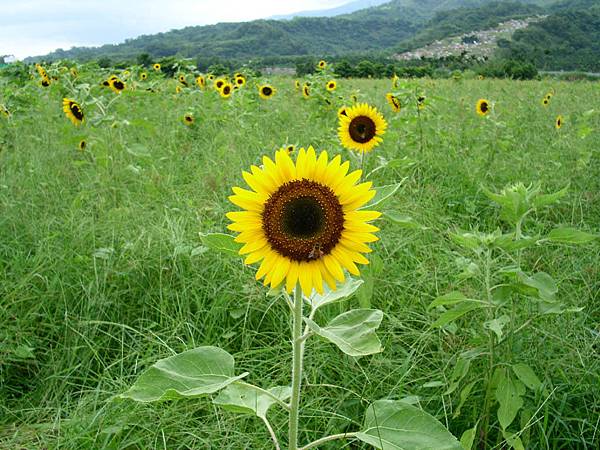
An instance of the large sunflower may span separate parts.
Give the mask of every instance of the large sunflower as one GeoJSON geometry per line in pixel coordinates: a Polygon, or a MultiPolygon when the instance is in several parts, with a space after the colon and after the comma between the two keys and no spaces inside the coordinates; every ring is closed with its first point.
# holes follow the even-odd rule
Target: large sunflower
{"type": "Polygon", "coordinates": [[[391,93],[387,93],[386,95],[386,99],[388,103],[394,112],[400,112],[401,108],[401,103],[400,99],[391,93]]]}
{"type": "Polygon", "coordinates": [[[226,216],[234,222],[227,228],[240,233],[236,238],[237,242],[244,244],[239,253],[246,256],[245,264],[261,263],[256,275],[257,280],[264,278],[264,284],[273,288],[283,285],[290,293],[298,282],[307,297],[314,290],[322,294],[324,282],[334,291],[337,283],[345,280],[344,269],[355,276],[360,274],[356,264],[368,264],[368,260],[361,254],[372,251],[366,244],[378,239],[373,233],[379,230],[368,222],[380,217],[380,212],[358,210],[376,195],[371,182],[356,184],[361,176],[361,171],[357,170],[348,174],[349,162],[342,163],[339,155],[329,161],[327,153],[323,151],[317,156],[313,148],[299,149],[295,163],[284,148],[275,154],[275,162],[264,156],[262,168],[251,166],[251,173],[243,171],[243,177],[252,190],[234,187],[230,201],[244,210],[230,213],[226,216]]]}
{"type": "Polygon", "coordinates": [[[269,99],[274,96],[275,92],[276,94],[276,89],[272,86],[268,84],[262,84],[264,85],[260,85],[258,89],[259,95],[262,99],[269,99]]]}
{"type": "Polygon", "coordinates": [[[119,94],[125,89],[125,83],[121,80],[115,77],[110,80],[109,81],[109,85],[110,89],[119,94]]]}
{"type": "Polygon", "coordinates": [[[346,115],[338,115],[339,121],[339,137],[342,144],[345,148],[356,150],[362,152],[369,152],[382,141],[382,136],[387,128],[387,124],[383,116],[373,107],[365,103],[361,103],[346,109],[346,115]]]}
{"type": "Polygon", "coordinates": [[[488,100],[486,99],[479,99],[476,104],[476,113],[482,117],[488,115],[490,112],[490,105],[488,100]]]}
{"type": "Polygon", "coordinates": [[[226,99],[230,97],[233,91],[233,87],[230,83],[226,82],[225,82],[219,91],[219,93],[221,97],[226,99]]]}
{"type": "Polygon", "coordinates": [[[75,101],[71,99],[67,98],[63,98],[63,110],[66,116],[73,124],[77,126],[84,122],[84,114],[82,110],[80,105],[75,101]]]}

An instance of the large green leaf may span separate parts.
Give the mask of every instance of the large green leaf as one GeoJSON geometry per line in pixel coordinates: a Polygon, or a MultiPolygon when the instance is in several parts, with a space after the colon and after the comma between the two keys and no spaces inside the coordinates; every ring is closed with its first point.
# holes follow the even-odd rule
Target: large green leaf
{"type": "Polygon", "coordinates": [[[324,306],[344,299],[349,297],[363,284],[363,280],[359,279],[355,279],[348,277],[344,283],[338,287],[334,292],[327,288],[326,287],[323,295],[317,294],[313,294],[309,299],[311,307],[314,310],[324,306]]]}
{"type": "Polygon", "coordinates": [[[339,315],[329,322],[326,327],[321,327],[313,321],[309,319],[305,319],[306,323],[313,332],[333,343],[345,353],[351,356],[363,356],[381,352],[382,348],[379,339],[374,331],[380,326],[382,320],[383,314],[380,310],[366,309],[355,309],[339,315]]]}
{"type": "Polygon", "coordinates": [[[432,325],[432,327],[442,327],[462,316],[476,309],[483,307],[484,305],[480,303],[468,302],[460,303],[450,310],[447,311],[440,315],[440,316],[432,325]]]}
{"type": "Polygon", "coordinates": [[[518,412],[523,407],[523,402],[524,386],[517,380],[513,380],[511,376],[503,371],[500,376],[495,396],[500,405],[497,413],[500,424],[503,430],[506,430],[514,420],[518,412]]]}
{"type": "Polygon", "coordinates": [[[291,387],[285,386],[279,386],[268,389],[269,395],[262,390],[249,384],[237,382],[224,388],[213,401],[213,403],[233,412],[238,413],[255,415],[261,418],[266,418],[268,410],[272,405],[278,403],[276,399],[284,401],[291,397],[291,387]]]}
{"type": "Polygon", "coordinates": [[[513,371],[520,381],[524,383],[528,388],[534,391],[541,387],[542,383],[535,373],[531,367],[525,364],[519,363],[521,364],[514,364],[512,367],[513,371]]]}
{"type": "Polygon", "coordinates": [[[216,392],[248,374],[234,375],[234,359],[229,353],[217,347],[209,346],[203,346],[158,361],[143,373],[128,391],[120,395],[121,398],[127,398],[142,402],[149,402],[199,396],[216,392]]]}
{"type": "Polygon", "coordinates": [[[568,185],[560,190],[554,193],[548,194],[541,194],[536,196],[533,200],[533,204],[536,208],[540,208],[551,204],[556,202],[566,195],[570,186],[568,185]]]}
{"type": "Polygon", "coordinates": [[[201,240],[206,247],[232,257],[239,257],[238,253],[242,246],[242,245],[236,242],[234,236],[222,233],[210,233],[206,234],[200,233],[201,240]]]}
{"type": "Polygon", "coordinates": [[[356,435],[358,439],[381,450],[462,450],[462,446],[458,441],[437,419],[418,408],[402,402],[387,400],[379,400],[370,405],[366,412],[363,430],[356,435]]]}
{"type": "Polygon", "coordinates": [[[593,234],[589,233],[573,228],[564,227],[566,228],[558,228],[551,230],[547,237],[548,240],[553,242],[569,244],[585,244],[590,242],[598,238],[598,236],[593,234]]]}

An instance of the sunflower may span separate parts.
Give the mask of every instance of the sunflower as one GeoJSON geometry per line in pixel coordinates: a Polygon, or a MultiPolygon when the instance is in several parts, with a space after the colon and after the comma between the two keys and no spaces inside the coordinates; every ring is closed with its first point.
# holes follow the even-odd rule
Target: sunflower
{"type": "Polygon", "coordinates": [[[207,78],[209,81],[213,81],[215,79],[215,75],[213,74],[209,74],[207,77],[207,78]]]}
{"type": "Polygon", "coordinates": [[[192,114],[190,113],[186,113],[183,118],[183,121],[185,125],[190,126],[194,123],[194,118],[192,114]]]}
{"type": "Polygon", "coordinates": [[[563,123],[563,117],[560,115],[556,117],[555,124],[555,128],[558,130],[562,127],[563,123]]]}
{"type": "Polygon", "coordinates": [[[221,97],[226,99],[230,97],[232,93],[233,89],[233,87],[230,83],[226,82],[225,82],[221,88],[219,92],[221,97]]]}
{"type": "Polygon", "coordinates": [[[273,288],[283,286],[290,293],[298,283],[304,295],[309,296],[313,290],[323,294],[324,282],[334,291],[337,287],[336,282],[343,282],[346,276],[344,270],[358,277],[360,273],[356,263],[368,265],[368,260],[362,255],[372,250],[365,244],[379,240],[373,233],[380,229],[368,223],[380,216],[380,212],[358,210],[376,195],[371,182],[356,184],[362,175],[359,169],[348,174],[349,162],[342,163],[339,155],[329,161],[327,152],[323,151],[318,156],[313,148],[299,149],[295,163],[284,148],[275,153],[275,161],[263,156],[263,169],[252,165],[251,172],[243,172],[243,177],[252,190],[234,187],[230,201],[244,210],[226,214],[233,223],[228,226],[230,230],[240,233],[235,239],[238,243],[244,244],[239,253],[246,256],[245,265],[261,262],[255,277],[273,288]]]}
{"type": "Polygon", "coordinates": [[[490,111],[490,105],[488,100],[484,99],[479,99],[476,104],[476,113],[482,117],[488,115],[490,111]]]}
{"type": "Polygon", "coordinates": [[[140,75],[140,79],[142,80],[146,80],[148,76],[146,72],[142,72],[140,75]]]}
{"type": "Polygon", "coordinates": [[[426,99],[427,98],[423,95],[419,95],[417,98],[417,109],[420,111],[424,109],[426,105],[425,103],[426,99]]]}
{"type": "Polygon", "coordinates": [[[176,94],[180,94],[182,91],[182,89],[180,85],[176,85],[175,89],[176,93],[176,94]]]}
{"type": "Polygon", "coordinates": [[[45,77],[41,79],[41,84],[43,87],[47,87],[50,86],[51,82],[51,80],[49,78],[45,77]]]}
{"type": "Polygon", "coordinates": [[[322,70],[326,68],[327,66],[327,65],[326,61],[322,60],[321,59],[318,63],[318,68],[322,70]]]}
{"type": "Polygon", "coordinates": [[[337,114],[339,119],[340,118],[343,116],[346,116],[347,118],[347,107],[345,106],[343,106],[339,108],[337,114]]]}
{"type": "Polygon", "coordinates": [[[356,150],[362,152],[369,152],[382,141],[382,136],[387,128],[387,124],[383,116],[373,107],[365,103],[361,103],[346,109],[346,116],[339,115],[339,137],[342,144],[345,148],[356,150]]]}
{"type": "Polygon", "coordinates": [[[290,144],[285,147],[285,151],[286,151],[288,155],[292,155],[295,151],[295,146],[296,145],[290,144]]]}
{"type": "Polygon", "coordinates": [[[125,77],[129,77],[131,73],[129,70],[125,70],[122,72],[122,76],[125,77]]]}
{"type": "Polygon", "coordinates": [[[181,74],[182,75],[179,75],[178,79],[180,83],[187,87],[188,85],[187,81],[186,80],[185,75],[181,74]]]}
{"type": "Polygon", "coordinates": [[[550,102],[550,98],[548,97],[544,97],[542,101],[542,105],[544,106],[548,106],[550,102]]]}
{"type": "Polygon", "coordinates": [[[308,84],[304,84],[303,88],[302,89],[302,93],[304,98],[309,98],[310,96],[310,88],[308,84]]]}
{"type": "Polygon", "coordinates": [[[109,86],[113,92],[118,93],[120,94],[125,88],[125,83],[121,80],[116,77],[110,80],[109,81],[109,86]]]}
{"type": "Polygon", "coordinates": [[[298,91],[301,87],[301,84],[299,80],[295,80],[295,87],[298,91]]]}
{"type": "Polygon", "coordinates": [[[73,78],[77,78],[78,76],[78,72],[76,68],[74,67],[70,69],[70,73],[73,78]]]}
{"type": "Polygon", "coordinates": [[[276,90],[275,88],[268,84],[263,84],[265,85],[260,85],[258,89],[259,93],[259,96],[263,99],[268,99],[272,97],[275,94],[276,90]]]}
{"type": "Polygon", "coordinates": [[[159,63],[155,63],[153,66],[153,69],[158,72],[161,71],[161,65],[159,63]]]}
{"type": "Polygon", "coordinates": [[[80,151],[84,151],[87,146],[87,144],[85,140],[81,140],[78,145],[78,147],[80,151]]]}
{"type": "Polygon", "coordinates": [[[387,93],[386,95],[386,99],[388,103],[394,112],[400,112],[401,108],[401,103],[400,99],[391,93],[387,93]]]}
{"type": "Polygon", "coordinates": [[[478,74],[478,80],[484,80],[484,76],[480,74],[479,76],[478,74]]]}
{"type": "Polygon", "coordinates": [[[205,87],[206,83],[206,82],[205,78],[201,75],[197,77],[196,78],[196,84],[202,89],[205,87]]]}
{"type": "Polygon", "coordinates": [[[329,91],[333,91],[336,89],[337,85],[336,81],[334,80],[329,80],[326,85],[326,89],[329,91]]]}
{"type": "Polygon", "coordinates": [[[222,78],[217,78],[219,79],[214,80],[213,85],[214,86],[216,90],[220,90],[226,82],[226,80],[222,78]]]}
{"type": "Polygon", "coordinates": [[[240,75],[234,77],[235,86],[236,86],[240,87],[245,85],[246,81],[245,77],[244,77],[240,75]]]}
{"type": "Polygon", "coordinates": [[[6,106],[2,104],[0,104],[0,115],[1,115],[6,118],[9,118],[11,114],[10,115],[10,111],[6,108],[6,106]]]}
{"type": "Polygon", "coordinates": [[[393,88],[397,88],[398,86],[399,78],[395,73],[392,78],[392,86],[393,88]]]}
{"type": "Polygon", "coordinates": [[[73,124],[77,126],[84,122],[84,114],[82,110],[80,105],[75,101],[71,99],[67,98],[63,98],[63,110],[66,116],[73,124]]]}

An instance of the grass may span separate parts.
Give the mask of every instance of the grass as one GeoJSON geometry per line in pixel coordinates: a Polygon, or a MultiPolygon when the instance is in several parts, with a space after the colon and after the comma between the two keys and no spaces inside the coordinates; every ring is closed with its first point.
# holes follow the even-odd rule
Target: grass
{"type": "MultiPolygon", "coordinates": [[[[0,120],[0,448],[129,449],[271,449],[269,438],[259,419],[229,414],[205,400],[143,405],[111,400],[129,387],[141,370],[156,360],[199,345],[217,345],[236,356],[236,371],[251,371],[248,381],[263,387],[289,384],[289,319],[285,304],[265,295],[265,288],[254,282],[253,269],[203,248],[198,232],[224,232],[231,186],[242,184],[241,170],[285,144],[310,145],[360,161],[340,148],[335,130],[337,107],[301,98],[288,78],[271,79],[278,91],[272,100],[260,101],[250,85],[227,102],[211,91],[187,90],[178,96],[171,82],[154,79],[156,92],[125,91],[102,119],[87,97],[88,125],[75,129],[61,111],[62,96],[73,93],[66,82],[43,89],[31,81],[21,85],[0,77],[0,97],[13,113],[10,121],[0,120]],[[186,128],[181,117],[191,110],[197,121],[186,128]],[[89,142],[84,153],[76,149],[80,138],[89,142]]],[[[481,411],[484,392],[475,390],[456,419],[457,395],[443,396],[445,386],[425,387],[433,381],[448,382],[456,354],[469,346],[470,319],[461,319],[453,332],[430,329],[435,317],[425,308],[437,296],[466,285],[456,277],[463,253],[447,236],[454,229],[491,231],[504,226],[481,187],[497,190],[510,183],[540,181],[548,193],[570,184],[569,195],[557,206],[538,213],[526,223],[526,232],[547,231],[560,223],[597,233],[600,228],[600,162],[597,144],[600,116],[591,106],[600,104],[598,83],[542,81],[407,81],[407,89],[424,91],[429,103],[422,117],[423,143],[412,104],[394,116],[385,103],[388,80],[340,80],[339,94],[348,99],[351,92],[384,110],[390,126],[383,143],[367,159],[368,172],[383,160],[397,160],[371,175],[376,187],[404,179],[403,186],[384,208],[410,216],[427,230],[409,230],[383,219],[374,254],[384,262],[377,276],[371,304],[386,313],[380,333],[385,352],[360,359],[344,357],[330,344],[314,339],[307,344],[306,375],[300,433],[302,441],[358,428],[369,401],[381,398],[411,398],[449,427],[456,436],[474,425],[481,411]],[[477,117],[473,105],[482,96],[495,104],[488,120],[477,117]],[[551,88],[557,92],[547,109],[539,101],[551,88]],[[553,126],[556,115],[563,114],[566,125],[558,132],[553,126]]],[[[599,333],[600,249],[598,241],[586,246],[533,249],[522,264],[527,270],[543,270],[557,280],[562,303],[585,308],[579,313],[543,317],[512,343],[516,360],[531,365],[544,382],[549,395],[529,395],[525,402],[533,417],[527,429],[529,449],[594,449],[600,445],[599,333]]],[[[115,95],[96,86],[101,75],[89,70],[78,83],[91,83],[93,96],[108,101],[115,95]]],[[[357,304],[351,299],[320,314],[321,321],[357,304]]],[[[279,435],[285,435],[285,416],[275,411],[272,422],[279,435]]],[[[363,448],[361,444],[338,441],[321,448],[363,448]]]]}

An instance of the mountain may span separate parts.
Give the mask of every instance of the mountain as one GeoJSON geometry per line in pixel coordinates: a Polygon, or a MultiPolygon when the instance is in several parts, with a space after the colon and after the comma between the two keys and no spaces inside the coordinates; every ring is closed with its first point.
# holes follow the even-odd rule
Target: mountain
{"type": "MultiPolygon", "coordinates": [[[[74,59],[82,61],[104,58],[113,62],[134,60],[141,54],[148,54],[151,59],[171,56],[194,58],[202,67],[225,60],[238,64],[259,59],[273,64],[294,62],[303,57],[379,56],[388,57],[398,52],[412,50],[440,39],[491,28],[506,20],[543,15],[549,15],[546,19],[514,34],[514,43],[502,41],[502,56],[535,61],[543,67],[556,67],[555,61],[569,62],[569,67],[582,67],[574,63],[584,56],[599,61],[600,52],[595,41],[586,37],[596,36],[597,26],[593,15],[578,14],[598,5],[599,0],[396,0],[334,17],[295,17],[289,20],[260,20],[238,23],[223,23],[207,26],[193,26],[152,35],[145,35],[114,45],[110,44],[95,48],[76,48],[66,51],[60,49],[37,60],[74,59]],[[567,30],[556,43],[553,26],[564,25],[567,30]],[[573,58],[560,55],[564,51],[574,53],[573,58]],[[552,46],[551,54],[545,54],[546,44],[552,46]],[[571,24],[567,24],[568,17],[572,18],[571,24]]],[[[349,9],[378,0],[359,0],[344,5],[349,9]]]]}
{"type": "Polygon", "coordinates": [[[351,13],[359,10],[376,6],[389,2],[389,0],[355,0],[337,7],[328,9],[321,10],[303,11],[287,15],[281,15],[270,17],[270,19],[281,20],[287,20],[292,19],[295,17],[331,17],[351,13]]]}

